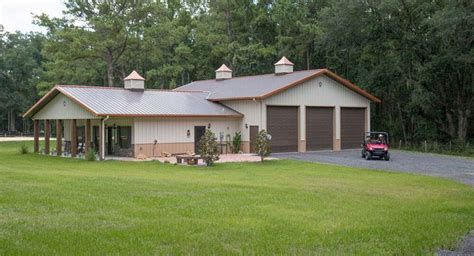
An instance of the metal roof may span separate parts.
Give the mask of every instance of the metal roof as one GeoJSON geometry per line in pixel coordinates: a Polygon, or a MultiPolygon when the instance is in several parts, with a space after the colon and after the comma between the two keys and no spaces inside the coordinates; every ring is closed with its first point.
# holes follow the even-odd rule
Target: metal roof
{"type": "Polygon", "coordinates": [[[138,71],[137,73],[134,69],[128,76],[123,79],[124,80],[146,80],[143,77],[138,74],[138,71]]]}
{"type": "Polygon", "coordinates": [[[295,66],[293,65],[295,64],[290,61],[284,56],[278,61],[278,62],[274,64],[275,66],[280,65],[288,65],[295,66]]]}
{"type": "Polygon", "coordinates": [[[294,82],[300,79],[302,79],[319,71],[320,70],[311,70],[307,71],[300,71],[282,75],[275,75],[274,73],[261,75],[240,77],[235,77],[230,79],[220,80],[213,79],[209,80],[196,81],[174,89],[176,91],[188,90],[199,91],[206,91],[211,92],[208,99],[213,100],[236,98],[251,98],[255,97],[257,98],[294,82]]]}
{"type": "Polygon", "coordinates": [[[198,117],[242,117],[243,115],[223,105],[213,102],[207,100],[208,93],[204,92],[181,92],[166,90],[153,90],[135,91],[122,88],[106,87],[80,86],[57,85],[35,105],[26,112],[24,116],[32,116],[38,111],[58,93],[62,93],[77,103],[90,112],[98,116],[110,116],[117,117],[121,116],[132,117],[175,116],[198,117]]]}
{"type": "Polygon", "coordinates": [[[218,72],[231,72],[233,71],[224,64],[223,64],[215,71],[218,72]]]}
{"type": "Polygon", "coordinates": [[[262,99],[283,91],[297,85],[321,75],[325,75],[339,82],[343,85],[357,93],[375,102],[381,102],[378,98],[372,95],[355,85],[332,72],[326,69],[317,69],[313,70],[297,71],[291,73],[281,74],[275,74],[273,73],[253,76],[235,77],[230,79],[220,80],[215,79],[196,81],[174,89],[174,91],[205,91],[210,92],[208,99],[212,101],[248,99],[262,99]]]}

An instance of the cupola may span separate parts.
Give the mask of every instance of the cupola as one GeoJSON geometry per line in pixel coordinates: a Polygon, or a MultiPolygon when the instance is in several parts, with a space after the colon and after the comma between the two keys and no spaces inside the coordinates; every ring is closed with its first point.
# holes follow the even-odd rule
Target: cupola
{"type": "Polygon", "coordinates": [[[232,70],[229,68],[224,64],[221,67],[215,71],[216,73],[216,80],[232,79],[232,70]]]}
{"type": "Polygon", "coordinates": [[[290,61],[284,56],[278,61],[278,62],[274,64],[275,68],[275,74],[283,74],[292,73],[294,64],[290,61]]]}
{"type": "Polygon", "coordinates": [[[128,76],[124,78],[124,87],[125,89],[136,90],[143,90],[145,89],[144,84],[145,79],[139,74],[134,70],[128,76]]]}

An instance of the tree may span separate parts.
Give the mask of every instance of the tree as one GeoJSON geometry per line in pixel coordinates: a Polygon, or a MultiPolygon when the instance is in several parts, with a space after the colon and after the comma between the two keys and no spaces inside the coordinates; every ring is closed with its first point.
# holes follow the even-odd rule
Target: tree
{"type": "Polygon", "coordinates": [[[271,152],[270,149],[270,141],[271,139],[270,135],[265,131],[267,130],[261,130],[258,134],[256,139],[255,148],[256,153],[261,157],[261,161],[263,162],[265,157],[269,156],[271,152]]]}
{"type": "Polygon", "coordinates": [[[219,160],[219,152],[217,139],[215,135],[210,129],[206,129],[205,133],[204,133],[199,142],[199,153],[203,159],[207,166],[212,166],[215,161],[219,160]]]}
{"type": "MultiPolygon", "coordinates": [[[[41,66],[42,62],[41,50],[43,39],[42,35],[33,33],[27,34],[17,33],[7,33],[0,36],[0,46],[1,50],[0,67],[0,103],[0,111],[2,118],[6,116],[6,130],[12,132],[17,130],[20,126],[22,120],[20,114],[37,99],[37,95],[35,87],[42,72],[41,66]]],[[[4,123],[0,121],[0,126],[4,123]]]]}
{"type": "Polygon", "coordinates": [[[132,45],[136,44],[140,39],[142,29],[140,25],[148,16],[156,3],[149,2],[120,0],[112,1],[91,1],[69,0],[65,4],[67,9],[65,13],[71,18],[65,19],[51,18],[44,14],[36,16],[36,23],[47,28],[49,37],[44,52],[49,61],[48,69],[45,75],[47,79],[40,87],[43,92],[56,83],[74,83],[78,80],[82,82],[99,85],[105,84],[110,87],[114,86],[114,82],[124,77],[123,70],[129,70],[133,68],[127,67],[127,61],[123,61],[123,57],[132,45]],[[117,71],[121,76],[116,76],[117,71]]]}

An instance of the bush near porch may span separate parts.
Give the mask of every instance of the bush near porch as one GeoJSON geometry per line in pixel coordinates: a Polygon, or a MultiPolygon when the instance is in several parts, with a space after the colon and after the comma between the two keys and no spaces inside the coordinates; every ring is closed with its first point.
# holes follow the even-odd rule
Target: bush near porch
{"type": "Polygon", "coordinates": [[[416,175],[385,172],[283,160],[257,163],[217,164],[210,168],[168,165],[155,162],[126,162],[110,161],[98,162],[19,153],[20,143],[0,143],[0,254],[117,254],[361,254],[430,254],[441,248],[450,248],[474,226],[474,188],[450,180],[416,175]]]}

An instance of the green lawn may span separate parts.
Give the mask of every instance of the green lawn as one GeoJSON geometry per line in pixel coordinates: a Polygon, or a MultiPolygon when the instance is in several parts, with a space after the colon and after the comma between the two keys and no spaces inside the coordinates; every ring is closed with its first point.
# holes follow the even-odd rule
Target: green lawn
{"type": "Polygon", "coordinates": [[[364,254],[427,254],[435,252],[437,248],[452,248],[461,237],[474,227],[474,188],[453,181],[439,178],[368,170],[283,160],[261,163],[219,164],[211,168],[166,165],[155,162],[120,162],[116,161],[94,162],[18,153],[19,143],[0,143],[0,254],[102,254],[107,253],[140,254],[364,254]]]}

